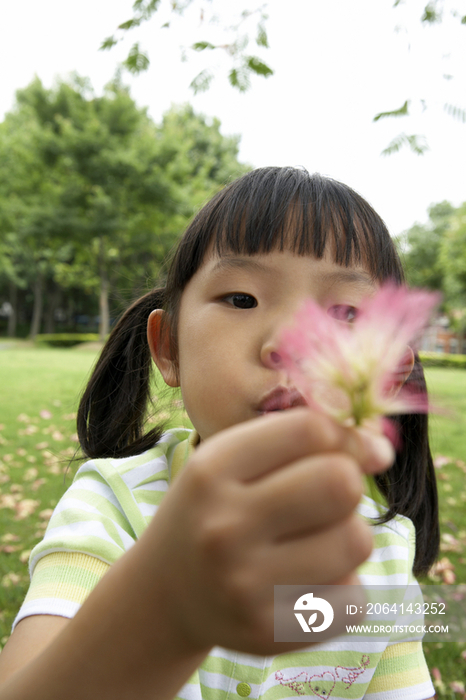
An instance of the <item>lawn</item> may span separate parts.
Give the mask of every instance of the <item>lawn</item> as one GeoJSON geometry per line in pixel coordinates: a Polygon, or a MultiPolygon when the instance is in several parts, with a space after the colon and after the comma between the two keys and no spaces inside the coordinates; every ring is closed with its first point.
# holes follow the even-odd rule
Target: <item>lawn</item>
{"type": "MultiPolygon", "coordinates": [[[[64,349],[40,349],[21,347],[4,349],[0,348],[0,380],[2,400],[0,410],[0,645],[5,642],[15,615],[26,592],[28,584],[27,561],[30,550],[42,536],[52,509],[69,484],[76,469],[76,463],[70,463],[78,448],[75,427],[77,400],[96,357],[96,350],[82,348],[64,349]]],[[[438,412],[431,417],[431,438],[440,492],[442,535],[441,567],[430,581],[466,583],[466,370],[429,368],[426,373],[428,385],[438,412]]],[[[464,697],[450,688],[450,682],[466,682],[466,653],[462,646],[453,643],[425,644],[429,668],[439,670],[443,681],[437,683],[437,696],[443,700],[464,697]]],[[[173,412],[173,423],[188,423],[180,404],[179,396],[164,394],[159,386],[154,391],[164,397],[161,414],[165,419],[173,412]]]]}

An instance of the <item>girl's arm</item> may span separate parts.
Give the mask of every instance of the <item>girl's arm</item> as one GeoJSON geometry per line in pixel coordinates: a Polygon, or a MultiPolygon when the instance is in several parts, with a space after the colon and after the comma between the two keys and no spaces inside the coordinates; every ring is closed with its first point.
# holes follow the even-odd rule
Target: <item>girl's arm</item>
{"type": "Polygon", "coordinates": [[[354,570],[371,553],[371,529],[353,513],[362,493],[361,470],[374,472],[389,467],[393,454],[383,438],[372,438],[336,425],[329,418],[302,408],[283,413],[275,414],[231,428],[201,444],[169,492],[141,539],[109,570],[71,621],[40,616],[21,621],[0,658],[0,700],[49,700],[53,698],[146,699],[171,700],[192,675],[215,644],[262,656],[290,651],[290,644],[273,642],[273,585],[280,584],[356,582],[354,570]]]}

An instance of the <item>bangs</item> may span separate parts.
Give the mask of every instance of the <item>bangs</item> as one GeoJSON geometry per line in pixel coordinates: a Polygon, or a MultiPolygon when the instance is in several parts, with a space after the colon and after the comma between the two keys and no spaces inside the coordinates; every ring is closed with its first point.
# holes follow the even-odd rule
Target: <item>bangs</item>
{"type": "Polygon", "coordinates": [[[392,240],[383,221],[368,203],[349,187],[335,180],[316,174],[310,175],[305,169],[272,167],[254,170],[232,183],[214,197],[197,215],[183,237],[174,262],[176,281],[182,289],[200,266],[209,251],[215,251],[220,257],[227,253],[246,255],[265,254],[278,250],[289,250],[298,255],[322,258],[326,251],[330,251],[336,263],[343,266],[361,265],[367,269],[373,278],[379,281],[390,279],[401,284],[404,279],[401,263],[392,240]]]}

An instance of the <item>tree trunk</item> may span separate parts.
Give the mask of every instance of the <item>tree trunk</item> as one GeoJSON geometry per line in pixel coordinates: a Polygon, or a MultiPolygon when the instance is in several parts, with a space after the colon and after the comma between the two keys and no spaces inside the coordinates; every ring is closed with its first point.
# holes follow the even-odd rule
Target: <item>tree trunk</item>
{"type": "Polygon", "coordinates": [[[14,282],[10,281],[9,286],[9,299],[11,307],[11,312],[9,318],[8,316],[7,335],[9,337],[16,337],[17,315],[17,287],[14,282]]]}
{"type": "Polygon", "coordinates": [[[99,308],[100,312],[99,325],[99,337],[101,341],[105,341],[110,329],[109,300],[109,283],[105,252],[105,240],[102,235],[99,242],[99,263],[100,289],[99,308]]]}
{"type": "Polygon", "coordinates": [[[43,301],[43,290],[44,282],[43,273],[38,272],[35,280],[34,289],[34,299],[33,314],[31,323],[30,336],[33,340],[40,331],[42,317],[43,301]]]}
{"type": "Polygon", "coordinates": [[[45,317],[45,333],[49,333],[51,334],[55,332],[55,313],[58,307],[60,299],[60,289],[57,285],[53,283],[52,291],[47,295],[48,299],[47,309],[45,317]]]}

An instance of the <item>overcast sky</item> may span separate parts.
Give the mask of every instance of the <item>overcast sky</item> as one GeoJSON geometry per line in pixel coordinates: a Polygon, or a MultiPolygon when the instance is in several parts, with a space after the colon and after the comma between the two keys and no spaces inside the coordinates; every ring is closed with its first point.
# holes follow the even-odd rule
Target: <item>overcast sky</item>
{"type": "MultiPolygon", "coordinates": [[[[66,77],[72,70],[90,78],[97,94],[111,78],[133,39],[148,49],[152,64],[148,73],[136,78],[125,73],[133,98],[157,120],[174,103],[190,101],[197,111],[221,119],[223,134],[241,134],[240,159],[253,165],[302,165],[344,181],[365,196],[382,215],[394,235],[426,217],[429,204],[447,199],[456,205],[466,200],[466,124],[447,116],[443,106],[450,103],[466,109],[466,28],[447,14],[439,27],[420,26],[424,0],[407,0],[394,10],[392,0],[268,0],[270,49],[261,54],[276,71],[269,79],[254,78],[251,90],[241,95],[219,77],[207,93],[194,97],[188,86],[203,55],[182,64],[178,44],[204,38],[209,29],[201,26],[197,12],[173,29],[158,30],[164,16],[157,17],[111,52],[97,51],[101,41],[114,32],[117,25],[131,17],[132,0],[25,0],[13,4],[0,0],[0,60],[1,72],[0,117],[13,107],[15,91],[27,85],[36,73],[49,88],[57,75],[66,77]],[[386,158],[379,154],[401,131],[426,135],[431,150],[424,156],[417,156],[406,150],[386,158]],[[412,100],[413,117],[372,121],[375,113],[400,107],[407,98],[412,100]]],[[[456,0],[455,6],[466,16],[466,0],[456,0]]],[[[215,6],[232,7],[231,0],[213,0],[215,6]]],[[[235,7],[252,6],[252,0],[237,0],[235,7]]]]}

